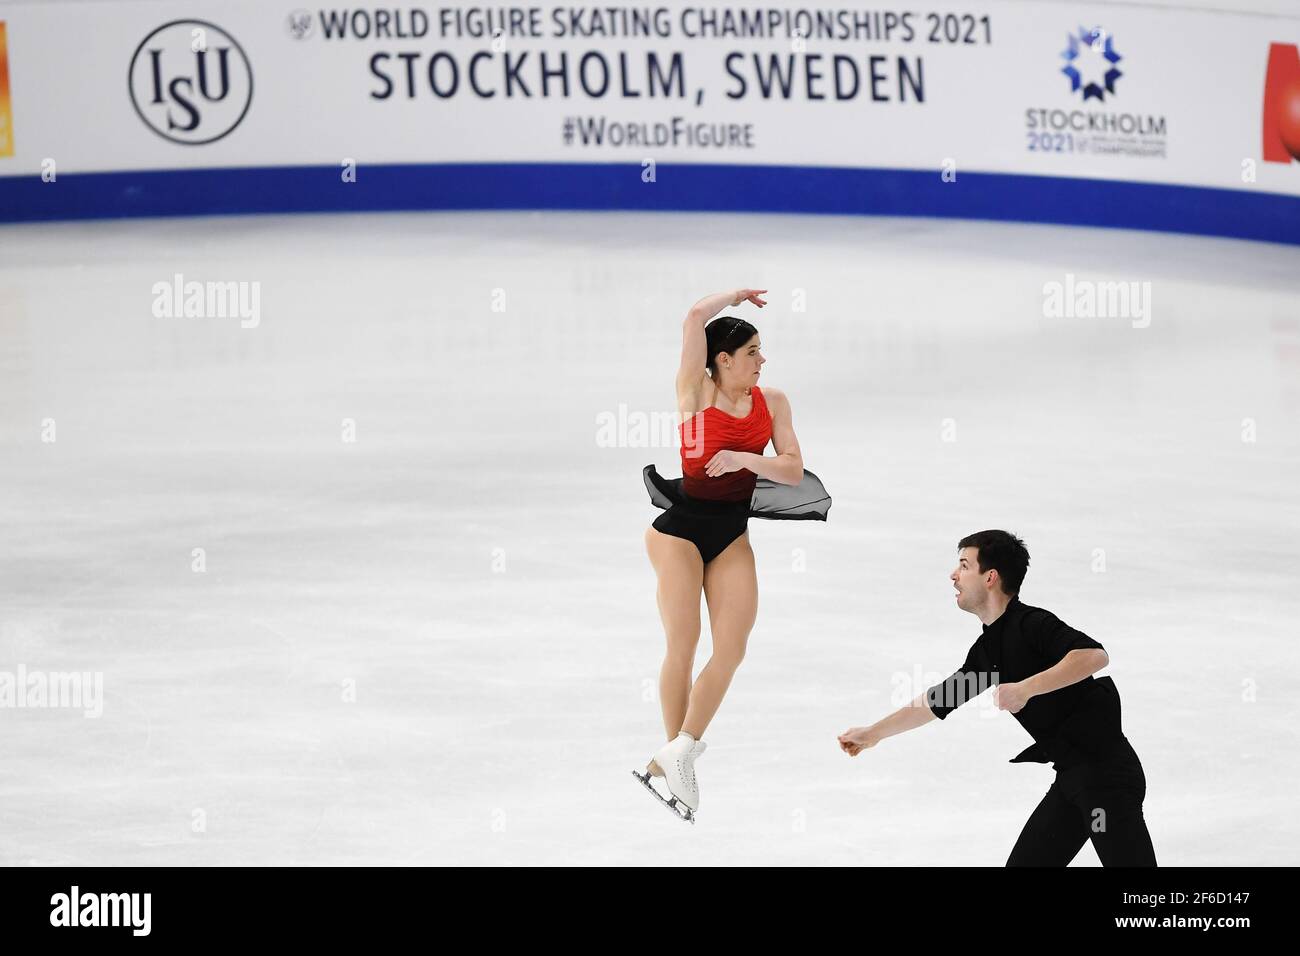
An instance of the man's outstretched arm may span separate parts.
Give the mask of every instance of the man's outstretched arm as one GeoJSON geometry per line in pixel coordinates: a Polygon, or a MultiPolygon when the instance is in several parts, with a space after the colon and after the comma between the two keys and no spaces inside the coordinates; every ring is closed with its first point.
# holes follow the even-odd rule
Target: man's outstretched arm
{"type": "Polygon", "coordinates": [[[926,701],[927,692],[923,692],[910,703],[870,726],[852,728],[837,737],[842,749],[851,756],[855,756],[864,749],[875,746],[880,740],[917,728],[936,718],[926,701]]]}

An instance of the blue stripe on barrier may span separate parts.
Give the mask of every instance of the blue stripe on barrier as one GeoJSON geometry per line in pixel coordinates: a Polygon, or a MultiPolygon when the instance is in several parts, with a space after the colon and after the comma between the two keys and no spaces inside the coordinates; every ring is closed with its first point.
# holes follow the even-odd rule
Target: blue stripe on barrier
{"type": "Polygon", "coordinates": [[[355,183],[344,183],[338,166],[256,167],[61,174],[54,183],[43,183],[38,176],[0,176],[0,222],[120,217],[403,210],[531,209],[776,212],[968,218],[1126,228],[1211,235],[1300,244],[1300,196],[1253,191],[1072,178],[960,172],[954,182],[944,183],[937,171],[854,168],[718,165],[659,163],[654,183],[643,183],[640,163],[620,164],[437,164],[360,166],[355,183]]]}

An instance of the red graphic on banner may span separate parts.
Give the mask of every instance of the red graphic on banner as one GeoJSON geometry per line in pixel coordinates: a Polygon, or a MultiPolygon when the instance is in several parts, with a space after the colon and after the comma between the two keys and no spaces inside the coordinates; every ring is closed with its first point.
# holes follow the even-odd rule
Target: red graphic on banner
{"type": "Polygon", "coordinates": [[[1270,162],[1290,163],[1293,159],[1300,160],[1300,55],[1295,44],[1270,44],[1263,105],[1263,160],[1270,162]]]}

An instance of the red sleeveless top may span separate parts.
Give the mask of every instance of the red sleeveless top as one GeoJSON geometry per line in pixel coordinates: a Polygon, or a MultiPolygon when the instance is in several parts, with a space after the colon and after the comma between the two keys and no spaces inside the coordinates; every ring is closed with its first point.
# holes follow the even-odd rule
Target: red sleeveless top
{"type": "Polygon", "coordinates": [[[740,419],[712,405],[681,424],[682,491],[693,497],[712,500],[735,501],[750,500],[758,475],[745,468],[716,477],[709,477],[705,472],[706,466],[717,452],[724,449],[759,454],[765,449],[772,436],[772,419],[760,387],[751,386],[752,403],[750,414],[740,419]]]}

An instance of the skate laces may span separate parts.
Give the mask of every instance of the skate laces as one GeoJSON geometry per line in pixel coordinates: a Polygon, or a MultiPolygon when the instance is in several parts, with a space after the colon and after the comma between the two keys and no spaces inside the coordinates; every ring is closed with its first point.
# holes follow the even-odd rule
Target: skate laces
{"type": "Polygon", "coordinates": [[[694,760],[703,752],[694,745],[689,750],[677,758],[679,772],[690,789],[696,789],[696,784],[694,772],[694,760]]]}

